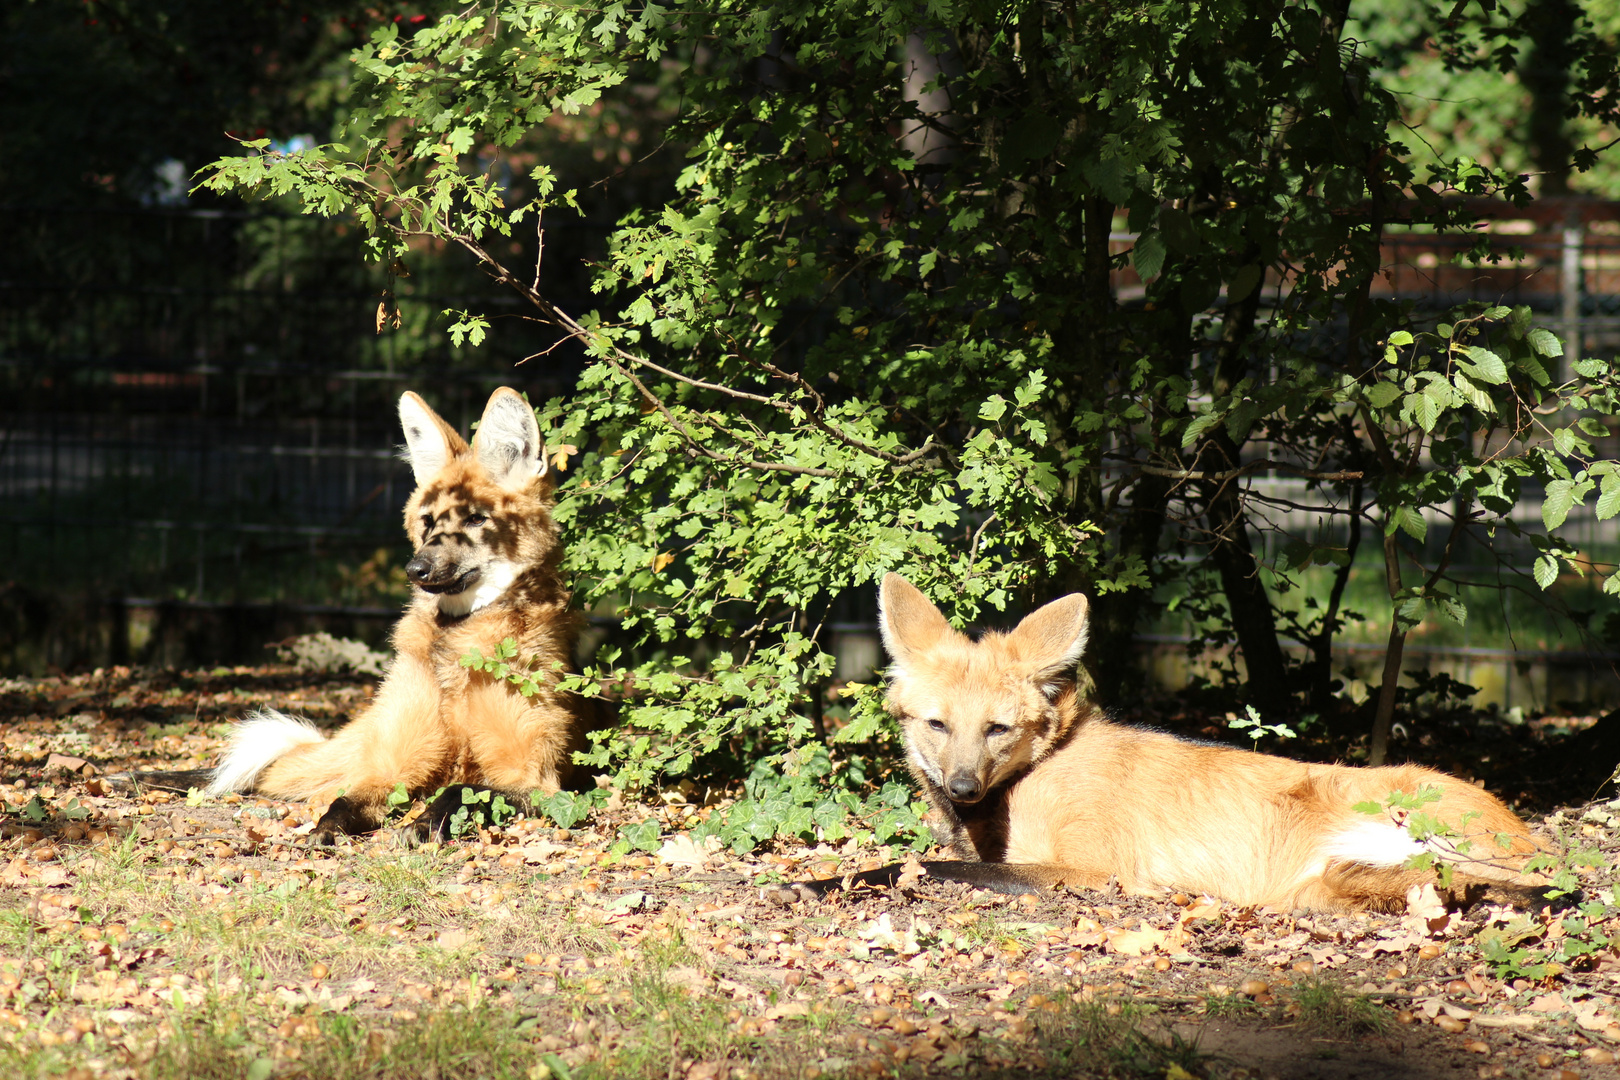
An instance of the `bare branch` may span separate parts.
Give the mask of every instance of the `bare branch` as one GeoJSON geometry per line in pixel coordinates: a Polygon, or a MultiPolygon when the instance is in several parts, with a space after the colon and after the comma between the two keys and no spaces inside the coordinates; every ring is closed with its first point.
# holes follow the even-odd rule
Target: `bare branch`
{"type": "Polygon", "coordinates": [[[1220,471],[1173,469],[1144,464],[1137,465],[1138,471],[1151,475],[1191,481],[1225,482],[1252,473],[1269,469],[1287,472],[1310,480],[1343,481],[1362,479],[1365,475],[1360,471],[1344,471],[1322,472],[1284,462],[1266,459],[1250,462],[1235,469],[1220,471]]]}

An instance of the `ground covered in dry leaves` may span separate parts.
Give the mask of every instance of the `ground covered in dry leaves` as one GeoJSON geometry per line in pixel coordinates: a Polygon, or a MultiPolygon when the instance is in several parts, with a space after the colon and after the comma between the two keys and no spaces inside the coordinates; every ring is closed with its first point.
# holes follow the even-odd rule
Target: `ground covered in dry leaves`
{"type": "MultiPolygon", "coordinates": [[[[1097,893],[1011,898],[937,882],[784,908],[766,900],[771,884],[874,867],[888,852],[856,845],[767,848],[742,856],[694,842],[682,827],[725,808],[723,797],[698,806],[672,791],[656,804],[614,801],[569,831],[529,819],[458,844],[414,846],[392,832],[321,850],[305,839],[322,808],[236,796],[210,801],[161,791],[121,796],[103,778],[126,769],[186,769],[211,763],[230,719],[261,703],[338,723],[370,697],[371,680],[242,668],[209,672],[111,671],[71,678],[0,681],[0,1074],[11,1077],[633,1077],[697,1080],[824,1076],[1325,1077],[1610,1077],[1620,1041],[1620,955],[1608,945],[1531,978],[1499,977],[1475,944],[1480,928],[1507,928],[1513,912],[1301,917],[1243,909],[1202,897],[1097,893]],[[624,852],[619,831],[655,817],[661,829],[657,852],[624,852]]],[[[1540,824],[1543,835],[1620,850],[1620,802],[1563,808],[1540,824]]],[[[1511,934],[1543,945],[1567,931],[1555,913],[1511,934]]],[[[1610,887],[1602,868],[1585,872],[1589,894],[1610,887]]]]}

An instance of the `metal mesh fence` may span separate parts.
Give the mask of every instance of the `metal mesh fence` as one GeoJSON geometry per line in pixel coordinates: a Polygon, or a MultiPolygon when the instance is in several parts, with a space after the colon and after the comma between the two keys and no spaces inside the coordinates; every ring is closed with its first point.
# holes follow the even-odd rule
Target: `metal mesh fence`
{"type": "MultiPolygon", "coordinates": [[[[0,208],[9,238],[0,253],[0,585],[33,597],[84,597],[123,605],[278,605],[286,610],[372,612],[383,627],[404,591],[396,570],[407,556],[399,516],[411,482],[396,454],[395,402],[402,389],[416,389],[464,432],[495,385],[512,385],[538,399],[568,391],[582,360],[564,346],[520,367],[507,366],[552,346],[555,335],[525,319],[516,300],[450,259],[413,259],[413,277],[395,282],[403,329],[378,335],[373,320],[384,277],[340,226],[306,217],[162,208],[115,210],[0,208]],[[494,312],[490,341],[474,353],[457,350],[443,331],[447,307],[494,312]]],[[[1586,205],[1499,227],[1500,262],[1459,267],[1457,240],[1427,234],[1393,235],[1385,250],[1390,270],[1374,292],[1436,310],[1464,298],[1529,303],[1592,354],[1612,355],[1620,338],[1620,207],[1586,205]]],[[[561,223],[548,228],[547,268],[580,267],[605,246],[605,226],[561,223]]],[[[582,268],[575,279],[548,280],[548,290],[568,308],[594,306],[582,268]]],[[[1585,520],[1579,522],[1582,547],[1612,547],[1614,524],[1585,520]]],[[[1143,288],[1127,265],[1114,275],[1118,296],[1126,302],[1143,288]]],[[[1255,479],[1280,491],[1294,482],[1280,477],[1255,479]]],[[[0,624],[0,665],[5,664],[7,630],[0,624]]],[[[1121,233],[1115,250],[1126,251],[1134,238],[1121,233]]]]}
{"type": "MultiPolygon", "coordinates": [[[[411,487],[408,468],[396,457],[398,395],[413,388],[465,432],[495,385],[512,385],[537,400],[566,391],[577,373],[578,356],[563,349],[521,367],[502,367],[551,345],[555,337],[525,319],[497,317],[487,345],[465,355],[445,338],[440,310],[459,307],[517,315],[517,305],[482,279],[427,257],[395,286],[404,327],[378,335],[373,318],[384,279],[339,227],[298,217],[163,209],[120,211],[0,208],[10,239],[0,249],[0,587],[16,609],[18,596],[171,603],[395,610],[403,588],[394,570],[406,557],[399,513],[411,487]]],[[[603,229],[565,229],[561,246],[599,243],[603,229]]]]}

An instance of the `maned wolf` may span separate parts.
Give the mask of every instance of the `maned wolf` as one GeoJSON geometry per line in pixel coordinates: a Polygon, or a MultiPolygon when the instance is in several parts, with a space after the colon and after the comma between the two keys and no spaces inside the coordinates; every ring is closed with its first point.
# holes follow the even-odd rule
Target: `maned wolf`
{"type": "MultiPolygon", "coordinates": [[[[417,488],[405,508],[405,526],[416,552],[405,570],[417,593],[392,633],[396,656],[370,707],[328,739],[307,722],[268,710],[250,715],[236,728],[223,761],[213,772],[209,793],[254,790],[273,797],[331,803],[317,825],[316,836],[329,843],[335,831],[362,832],[379,826],[396,783],[417,795],[447,785],[483,785],[501,792],[521,807],[534,790],[553,795],[567,778],[582,735],[581,702],[546,685],[571,660],[577,622],[556,567],[562,551],[550,512],[552,483],[539,430],[531,409],[515,391],[501,387],[490,397],[471,447],[415,393],[405,392],[398,407],[417,488]],[[539,657],[540,692],[526,698],[509,682],[462,666],[459,659],[474,646],[488,654],[505,638],[515,639],[521,657],[539,657]]],[[[463,787],[450,786],[428,811],[428,827],[441,836],[462,800],[463,787]]]]}
{"type": "MultiPolygon", "coordinates": [[[[1524,823],[1494,796],[1455,778],[1418,766],[1370,768],[1307,764],[1250,751],[1197,743],[1110,722],[1077,691],[1075,670],[1087,638],[1087,599],[1074,593],[1038,609],[1009,633],[986,633],[977,642],[957,633],[924,594],[898,575],[888,574],[880,591],[882,636],[893,661],[886,705],[901,725],[911,770],[947,829],[949,847],[966,862],[923,862],[929,875],[1016,893],[1063,885],[1086,890],[1116,880],[1128,890],[1176,887],[1246,904],[1282,909],[1401,909],[1410,887],[1437,880],[1433,871],[1403,869],[1409,857],[1427,849],[1389,814],[1370,815],[1352,808],[1359,803],[1386,803],[1392,793],[1438,789],[1439,799],[1422,807],[1461,835],[1431,839],[1428,848],[1463,866],[1453,879],[1452,901],[1488,894],[1528,902],[1538,895],[1518,869],[1536,848],[1524,823]],[[1457,842],[1471,840],[1467,855],[1457,855],[1457,842]]],[[[901,868],[889,867],[853,879],[870,884],[893,883],[901,868]]],[[[798,885],[798,895],[820,895],[840,884],[835,879],[798,885]]]]}

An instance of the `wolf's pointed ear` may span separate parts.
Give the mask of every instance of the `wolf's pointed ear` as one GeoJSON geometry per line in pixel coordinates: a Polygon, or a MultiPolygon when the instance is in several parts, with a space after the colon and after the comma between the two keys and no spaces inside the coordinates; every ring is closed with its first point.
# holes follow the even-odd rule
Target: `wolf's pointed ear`
{"type": "Polygon", "coordinates": [[[919,657],[955,636],[955,632],[938,608],[918,589],[898,574],[887,573],[880,587],[880,629],[885,646],[898,669],[904,670],[919,657]]]}
{"type": "Polygon", "coordinates": [[[515,390],[503,387],[496,390],[488,401],[472,444],[475,454],[495,483],[512,490],[521,490],[548,471],[542,436],[531,408],[515,390]]]}
{"type": "Polygon", "coordinates": [[[416,482],[420,485],[444,468],[452,458],[467,452],[469,448],[465,441],[414,392],[406,391],[399,401],[399,415],[406,439],[408,456],[416,482]]]}
{"type": "Polygon", "coordinates": [[[1043,684],[1072,676],[1087,643],[1089,602],[1083,594],[1073,593],[1047,604],[1028,616],[1006,638],[1020,659],[1034,668],[1034,677],[1043,684]]]}

